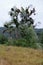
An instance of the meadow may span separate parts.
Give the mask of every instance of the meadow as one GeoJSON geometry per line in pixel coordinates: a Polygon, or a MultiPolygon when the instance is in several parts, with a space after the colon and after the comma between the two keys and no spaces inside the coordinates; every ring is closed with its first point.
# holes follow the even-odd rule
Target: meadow
{"type": "Polygon", "coordinates": [[[0,65],[43,65],[43,50],[30,48],[28,47],[29,48],[23,47],[11,46],[0,45],[0,65]]]}

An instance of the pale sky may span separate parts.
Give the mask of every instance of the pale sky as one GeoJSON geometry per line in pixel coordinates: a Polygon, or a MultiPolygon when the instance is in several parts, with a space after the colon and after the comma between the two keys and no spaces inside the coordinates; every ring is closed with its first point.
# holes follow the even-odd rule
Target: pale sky
{"type": "Polygon", "coordinates": [[[6,21],[9,21],[9,17],[10,19],[8,12],[10,11],[11,7],[16,6],[17,6],[19,9],[22,5],[24,8],[32,4],[33,6],[33,8],[34,6],[36,10],[36,14],[37,15],[33,16],[33,18],[35,21],[35,23],[40,22],[42,23],[36,27],[41,28],[43,28],[43,0],[0,0],[0,26],[3,26],[6,21]]]}

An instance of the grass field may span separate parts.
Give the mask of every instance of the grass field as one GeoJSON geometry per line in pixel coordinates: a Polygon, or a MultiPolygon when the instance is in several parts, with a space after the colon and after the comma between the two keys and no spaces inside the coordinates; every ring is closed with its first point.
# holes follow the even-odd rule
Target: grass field
{"type": "Polygon", "coordinates": [[[40,49],[36,50],[38,49],[27,48],[21,47],[9,46],[0,45],[0,65],[43,65],[43,50],[38,50],[40,49]]]}

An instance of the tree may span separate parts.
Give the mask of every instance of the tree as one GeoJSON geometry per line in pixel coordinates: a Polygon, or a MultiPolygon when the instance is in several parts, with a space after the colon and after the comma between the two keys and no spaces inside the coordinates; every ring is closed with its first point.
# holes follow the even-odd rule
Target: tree
{"type": "Polygon", "coordinates": [[[7,31],[10,33],[11,36],[11,32],[15,30],[16,32],[16,37],[17,39],[19,35],[18,34],[18,30],[19,32],[21,35],[21,36],[25,35],[24,29],[26,28],[24,27],[30,27],[32,25],[33,27],[34,21],[32,18],[33,17],[29,17],[33,14],[35,15],[35,9],[34,7],[31,11],[30,8],[30,6],[28,6],[25,10],[22,6],[21,9],[19,9],[16,7],[11,8],[11,11],[9,13],[11,17],[11,21],[3,26],[7,27],[5,28],[7,29],[3,31],[3,34],[6,30],[7,31]],[[22,34],[21,32],[22,30],[22,34]]]}

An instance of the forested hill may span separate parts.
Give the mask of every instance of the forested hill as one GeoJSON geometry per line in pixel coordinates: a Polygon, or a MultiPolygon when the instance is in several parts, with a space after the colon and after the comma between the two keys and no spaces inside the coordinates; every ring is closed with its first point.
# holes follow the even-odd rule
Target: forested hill
{"type": "Polygon", "coordinates": [[[3,31],[5,28],[4,27],[0,27],[0,33],[3,33],[3,31]]]}
{"type": "Polygon", "coordinates": [[[0,34],[3,34],[7,37],[11,36],[6,32],[4,34],[3,32],[5,29],[5,27],[0,27],[0,34]]]}
{"type": "Polygon", "coordinates": [[[39,29],[35,29],[36,33],[38,33],[43,32],[43,28],[39,29]]]}
{"type": "MultiPolygon", "coordinates": [[[[37,34],[43,31],[43,29],[35,29],[35,31],[37,34]]],[[[4,29],[5,31],[5,27],[0,27],[0,34],[3,34],[3,31],[4,29]]],[[[6,33],[4,33],[6,35],[8,35],[7,31],[6,33]]]]}

